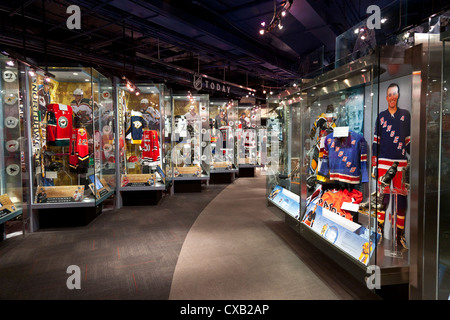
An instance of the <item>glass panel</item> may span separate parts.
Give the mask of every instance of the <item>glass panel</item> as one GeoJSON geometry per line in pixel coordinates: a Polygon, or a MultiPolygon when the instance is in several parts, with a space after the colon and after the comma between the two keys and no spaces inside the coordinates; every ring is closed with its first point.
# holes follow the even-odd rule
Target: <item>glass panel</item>
{"type": "Polygon", "coordinates": [[[267,122],[268,152],[268,167],[267,188],[269,192],[268,199],[274,204],[286,213],[298,220],[300,211],[300,194],[301,190],[300,171],[300,123],[300,106],[298,98],[298,92],[278,99],[269,98],[269,110],[267,122]]]}
{"type": "Polygon", "coordinates": [[[209,177],[212,152],[211,147],[211,141],[209,121],[209,95],[173,95],[173,113],[172,148],[170,154],[170,158],[173,168],[173,175],[174,179],[206,179],[209,177]]]}
{"type": "Polygon", "coordinates": [[[119,87],[117,91],[118,97],[118,105],[120,117],[119,122],[119,136],[121,186],[122,188],[133,187],[139,187],[152,189],[157,188],[165,188],[168,182],[165,153],[171,127],[169,118],[170,116],[170,99],[167,99],[167,88],[163,85],[154,85],[138,84],[138,91],[125,87],[119,87]],[[166,131],[162,130],[167,123],[166,131]]]}
{"type": "Polygon", "coordinates": [[[443,64],[443,93],[441,114],[442,116],[440,151],[440,171],[439,180],[440,186],[439,231],[439,244],[438,255],[439,259],[438,274],[438,300],[446,300],[450,299],[450,213],[448,209],[450,204],[450,175],[448,171],[450,167],[450,98],[448,94],[448,85],[450,82],[450,41],[443,42],[444,47],[443,64]]]}
{"type": "Polygon", "coordinates": [[[94,162],[95,174],[89,174],[89,187],[95,195],[97,202],[102,200],[114,193],[116,185],[115,174],[115,127],[114,122],[115,116],[113,98],[112,81],[106,77],[96,72],[92,73],[97,76],[92,78],[93,94],[93,128],[94,132],[93,136],[94,162]]]}
{"type": "Polygon", "coordinates": [[[22,174],[21,157],[23,153],[21,142],[22,112],[23,112],[19,92],[19,73],[17,63],[3,56],[0,56],[0,70],[1,74],[0,83],[0,119],[2,120],[0,124],[0,136],[1,144],[5,147],[0,148],[0,168],[1,172],[0,183],[0,225],[22,213],[22,204],[23,200],[22,189],[22,174]]]}

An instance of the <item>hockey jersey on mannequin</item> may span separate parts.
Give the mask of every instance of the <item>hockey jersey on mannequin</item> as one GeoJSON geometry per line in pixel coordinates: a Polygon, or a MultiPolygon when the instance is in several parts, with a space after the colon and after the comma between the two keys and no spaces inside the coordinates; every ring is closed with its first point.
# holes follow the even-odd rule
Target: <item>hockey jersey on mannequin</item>
{"type": "Polygon", "coordinates": [[[324,142],[324,151],[322,161],[319,168],[318,173],[324,176],[328,176],[331,181],[337,181],[352,184],[357,184],[365,182],[368,182],[367,161],[367,144],[363,136],[353,131],[349,131],[348,137],[338,138],[334,138],[334,132],[327,135],[324,142]]]}
{"type": "Polygon", "coordinates": [[[130,116],[128,126],[126,132],[126,138],[130,140],[132,144],[141,144],[142,138],[143,129],[146,125],[141,112],[136,111],[132,110],[130,114],[130,116]]]}
{"type": "Polygon", "coordinates": [[[75,128],[72,132],[70,143],[69,152],[69,164],[71,171],[78,172],[86,172],[88,167],[89,159],[89,154],[88,137],[87,132],[85,128],[75,128]]]}
{"type": "Polygon", "coordinates": [[[155,130],[144,130],[143,133],[141,145],[142,151],[142,164],[147,166],[159,164],[160,159],[159,140],[158,136],[158,132],[155,130]]]}
{"type": "Polygon", "coordinates": [[[60,146],[69,146],[72,132],[72,110],[71,106],[62,104],[49,104],[47,107],[47,141],[49,145],[60,146]]]}

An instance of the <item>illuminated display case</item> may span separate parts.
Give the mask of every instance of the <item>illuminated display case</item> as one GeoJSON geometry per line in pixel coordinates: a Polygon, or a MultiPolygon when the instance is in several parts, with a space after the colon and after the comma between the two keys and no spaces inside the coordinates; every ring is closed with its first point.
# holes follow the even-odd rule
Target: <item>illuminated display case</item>
{"type": "Polygon", "coordinates": [[[0,55],[0,70],[1,74],[0,83],[0,118],[2,121],[0,132],[0,137],[2,145],[0,149],[0,166],[1,170],[0,185],[0,241],[5,237],[8,229],[5,225],[8,221],[21,215],[23,210],[22,167],[23,145],[22,132],[23,123],[22,102],[19,93],[20,88],[19,83],[20,73],[16,62],[4,56],[0,55]]]}
{"type": "MultiPolygon", "coordinates": [[[[28,145],[31,157],[29,165],[31,191],[29,195],[33,210],[63,208],[98,207],[115,192],[116,186],[115,132],[112,81],[93,68],[79,67],[50,67],[46,72],[26,67],[28,99],[29,139],[28,145]]],[[[44,213],[38,219],[43,219],[44,213]]]]}
{"type": "Polygon", "coordinates": [[[258,152],[259,130],[261,122],[260,113],[260,109],[253,104],[249,103],[239,103],[238,108],[238,124],[236,136],[236,146],[237,162],[239,170],[239,176],[254,176],[255,168],[259,166],[258,159],[258,152]]]}
{"type": "Polygon", "coordinates": [[[233,173],[237,172],[235,141],[235,136],[237,125],[237,102],[233,101],[215,100],[211,100],[209,107],[209,121],[211,141],[211,153],[210,174],[219,173],[233,173]]]}
{"type": "MultiPolygon", "coordinates": [[[[269,201],[283,204],[286,213],[288,208],[284,200],[291,201],[293,197],[292,192],[294,186],[283,182],[280,176],[288,176],[292,169],[292,160],[299,156],[299,187],[293,194],[299,197],[298,214],[286,214],[286,219],[292,227],[310,241],[353,270],[359,279],[365,279],[368,265],[380,266],[382,284],[404,283],[408,276],[410,260],[410,247],[417,231],[410,228],[417,222],[417,212],[411,209],[416,205],[411,198],[411,184],[409,180],[416,144],[413,138],[419,128],[412,123],[415,105],[414,97],[420,94],[420,87],[415,86],[418,75],[416,58],[421,56],[413,48],[384,46],[369,56],[358,59],[310,80],[305,80],[297,91],[291,91],[278,101],[280,109],[298,108],[300,114],[288,116],[298,122],[300,146],[299,153],[290,149],[291,158],[281,155],[278,180],[272,178],[276,183],[268,184],[269,201]]],[[[289,150],[289,146],[282,146],[281,153],[289,150]]]]}
{"type": "Polygon", "coordinates": [[[171,169],[171,162],[166,159],[166,150],[170,148],[171,118],[171,97],[169,89],[163,84],[139,84],[135,89],[122,85],[117,88],[118,123],[119,145],[119,157],[120,187],[120,191],[153,190],[165,190],[170,183],[172,174],[171,169]]]}
{"type": "Polygon", "coordinates": [[[173,94],[173,101],[172,129],[171,136],[171,149],[168,156],[173,170],[173,181],[192,180],[209,180],[210,176],[210,167],[212,154],[209,118],[209,95],[178,94],[173,94]]]}

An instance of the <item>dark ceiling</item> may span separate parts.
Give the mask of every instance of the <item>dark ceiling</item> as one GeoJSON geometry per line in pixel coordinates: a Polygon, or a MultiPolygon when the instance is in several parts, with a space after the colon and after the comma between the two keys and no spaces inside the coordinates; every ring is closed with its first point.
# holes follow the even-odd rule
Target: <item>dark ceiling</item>
{"type": "Polygon", "coordinates": [[[389,16],[388,23],[383,28],[383,35],[396,33],[408,26],[420,23],[432,14],[448,7],[450,0],[380,0],[292,0],[292,7],[282,21],[283,29],[276,28],[262,36],[259,33],[261,21],[270,22],[274,14],[274,5],[279,9],[283,0],[179,0],[175,1],[99,0],[88,1],[80,0],[23,0],[19,1],[0,1],[0,49],[31,59],[39,65],[69,63],[92,64],[108,74],[127,77],[139,81],[165,82],[175,90],[192,90],[192,79],[195,72],[220,80],[262,91],[264,87],[279,88],[304,76],[310,69],[304,65],[305,57],[318,50],[323,53],[324,60],[321,65],[333,63],[336,37],[368,17],[367,7],[376,3],[382,10],[383,16],[389,16]],[[66,23],[70,15],[66,11],[69,5],[78,5],[81,10],[81,29],[68,30],[66,23]]]}

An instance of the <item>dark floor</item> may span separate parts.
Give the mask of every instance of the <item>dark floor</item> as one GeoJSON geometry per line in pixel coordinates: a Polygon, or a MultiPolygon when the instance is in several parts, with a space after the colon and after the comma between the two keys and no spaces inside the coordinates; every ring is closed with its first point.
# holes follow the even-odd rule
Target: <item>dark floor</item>
{"type": "Polygon", "coordinates": [[[86,227],[70,228],[55,230],[44,230],[23,236],[14,237],[0,243],[0,300],[123,300],[218,299],[299,299],[371,300],[379,298],[322,254],[310,246],[285,224],[281,216],[270,212],[266,207],[265,200],[264,177],[250,178],[240,178],[230,184],[212,184],[204,186],[201,193],[178,193],[165,197],[157,206],[137,207],[124,207],[119,210],[106,211],[86,227]],[[68,290],[66,283],[70,275],[66,269],[72,265],[79,266],[81,273],[81,290],[68,290]],[[232,256],[224,265],[225,257],[230,257],[230,252],[232,256]],[[201,265],[207,265],[209,269],[200,269],[201,265]],[[262,288],[255,290],[250,287],[254,285],[262,288]],[[203,281],[212,276],[212,281],[203,281]]]}

